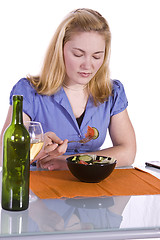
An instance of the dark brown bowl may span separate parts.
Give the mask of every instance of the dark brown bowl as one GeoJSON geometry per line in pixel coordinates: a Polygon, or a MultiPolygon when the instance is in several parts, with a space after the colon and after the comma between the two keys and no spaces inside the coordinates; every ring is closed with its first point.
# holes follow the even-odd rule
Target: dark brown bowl
{"type": "Polygon", "coordinates": [[[116,163],[116,159],[114,163],[106,163],[100,164],[86,165],[73,162],[72,163],[72,158],[74,157],[70,157],[65,160],[67,160],[67,164],[69,169],[74,176],[78,179],[83,182],[93,183],[97,183],[103,180],[109,176],[112,172],[114,170],[116,163]]]}

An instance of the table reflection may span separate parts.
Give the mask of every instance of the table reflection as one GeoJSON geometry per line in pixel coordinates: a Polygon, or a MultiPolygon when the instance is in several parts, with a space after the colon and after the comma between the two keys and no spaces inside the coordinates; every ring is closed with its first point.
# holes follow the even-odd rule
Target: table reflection
{"type": "Polygon", "coordinates": [[[1,235],[9,235],[38,232],[77,231],[83,230],[100,229],[110,229],[114,228],[118,229],[122,221],[122,213],[130,197],[120,198],[122,197],[107,197],[103,198],[94,198],[72,199],[48,199],[42,200],[38,199],[37,201],[30,203],[29,209],[25,211],[21,212],[11,212],[1,209],[1,235]]]}

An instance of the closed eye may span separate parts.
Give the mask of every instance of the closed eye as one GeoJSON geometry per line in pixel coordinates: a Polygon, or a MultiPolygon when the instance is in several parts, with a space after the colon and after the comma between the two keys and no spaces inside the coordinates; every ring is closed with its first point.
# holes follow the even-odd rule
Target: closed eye
{"type": "Polygon", "coordinates": [[[84,55],[80,54],[74,54],[75,57],[82,57],[84,55]]]}
{"type": "Polygon", "coordinates": [[[100,56],[93,56],[93,58],[97,60],[101,58],[100,56]]]}
{"type": "Polygon", "coordinates": [[[98,55],[93,55],[93,58],[97,60],[102,59],[104,55],[102,54],[98,55]]]}
{"type": "Polygon", "coordinates": [[[97,53],[93,54],[93,58],[97,60],[102,59],[100,58],[104,57],[104,52],[102,51],[100,52],[95,52],[97,53]]]}

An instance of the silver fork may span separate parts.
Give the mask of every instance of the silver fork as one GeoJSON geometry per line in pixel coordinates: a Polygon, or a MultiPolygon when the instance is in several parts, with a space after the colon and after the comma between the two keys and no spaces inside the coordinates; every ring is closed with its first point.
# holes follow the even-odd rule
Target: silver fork
{"type": "Polygon", "coordinates": [[[68,143],[74,143],[72,142],[83,143],[84,144],[88,142],[94,138],[91,137],[86,137],[80,140],[76,141],[72,140],[74,141],[68,141],[68,143]]]}

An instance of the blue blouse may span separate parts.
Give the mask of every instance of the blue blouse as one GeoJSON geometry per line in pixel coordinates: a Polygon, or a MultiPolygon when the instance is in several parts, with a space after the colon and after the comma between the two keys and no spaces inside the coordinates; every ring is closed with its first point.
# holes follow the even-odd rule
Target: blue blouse
{"type": "Polygon", "coordinates": [[[42,95],[38,94],[27,79],[23,78],[18,81],[14,86],[10,94],[10,103],[12,106],[12,95],[23,95],[23,112],[27,114],[33,121],[37,121],[41,122],[44,132],[52,131],[61,139],[75,140],[79,140],[85,137],[85,133],[87,132],[87,127],[89,126],[97,128],[99,132],[99,137],[85,144],[77,143],[69,143],[66,154],[71,154],[95,151],[99,150],[104,142],[110,122],[112,116],[121,112],[127,107],[128,103],[125,92],[124,88],[121,82],[117,80],[113,80],[113,93],[107,101],[97,107],[93,103],[91,96],[88,100],[84,117],[81,125],[79,129],[79,127],[66,94],[63,87],[55,94],[50,96],[42,95]]]}

